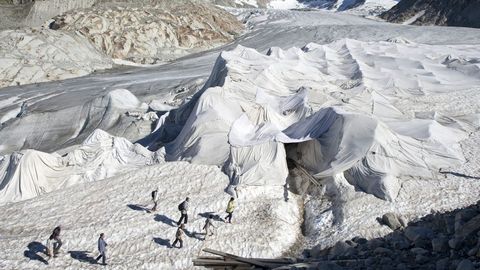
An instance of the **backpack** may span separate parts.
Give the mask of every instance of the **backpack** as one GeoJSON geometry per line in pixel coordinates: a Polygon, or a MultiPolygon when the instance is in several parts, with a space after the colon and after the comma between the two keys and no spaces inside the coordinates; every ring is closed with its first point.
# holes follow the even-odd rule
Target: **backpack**
{"type": "Polygon", "coordinates": [[[178,209],[179,211],[183,211],[184,209],[184,202],[183,202],[178,205],[178,209]]]}
{"type": "Polygon", "coordinates": [[[155,189],[153,192],[152,190],[152,194],[151,192],[152,199],[155,199],[157,192],[155,189]]]}

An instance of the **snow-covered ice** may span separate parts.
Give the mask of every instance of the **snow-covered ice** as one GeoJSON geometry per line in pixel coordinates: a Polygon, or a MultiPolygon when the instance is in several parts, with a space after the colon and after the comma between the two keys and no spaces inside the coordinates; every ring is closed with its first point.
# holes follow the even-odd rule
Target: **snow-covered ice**
{"type": "Polygon", "coordinates": [[[200,253],[202,248],[211,248],[246,256],[279,257],[296,242],[299,234],[302,216],[301,201],[298,196],[291,194],[287,203],[284,199],[284,191],[282,187],[273,188],[268,186],[248,187],[238,190],[237,207],[233,216],[231,225],[218,220],[214,221],[215,235],[203,241],[202,228],[205,220],[204,216],[211,212],[224,219],[226,205],[230,197],[223,191],[229,179],[216,166],[194,165],[184,162],[171,162],[160,165],[156,165],[129,172],[124,175],[91,183],[80,184],[41,196],[36,199],[0,207],[4,217],[0,225],[1,238],[0,245],[0,269],[9,269],[98,269],[97,265],[88,262],[97,256],[96,241],[101,232],[105,233],[108,245],[109,268],[118,269],[192,269],[192,260],[200,253]],[[59,257],[45,262],[46,256],[40,252],[27,248],[31,242],[45,243],[52,229],[60,224],[63,229],[61,237],[65,244],[59,257]],[[179,216],[177,205],[184,200],[187,195],[191,200],[184,249],[169,248],[168,243],[173,241],[179,216]],[[160,200],[157,213],[147,213],[143,208],[150,207],[150,191],[160,186],[160,200]]]}
{"type": "MultiPolygon", "coordinates": [[[[1,152],[8,155],[34,144],[46,152],[70,153],[83,150],[77,145],[98,128],[111,132],[113,140],[124,133],[130,141],[138,141],[152,151],[142,148],[143,157],[157,154],[157,160],[135,158],[120,164],[126,169],[85,182],[0,207],[6,218],[1,221],[0,269],[42,268],[44,264],[27,246],[34,241],[44,242],[55,225],[63,225],[66,244],[60,257],[49,262],[51,268],[89,268],[88,258],[95,256],[95,241],[100,232],[106,233],[113,268],[187,269],[192,267],[191,261],[205,246],[245,256],[275,257],[298,252],[298,248],[333,245],[337,241],[359,236],[370,238],[388,234],[388,229],[379,225],[376,218],[387,212],[399,213],[411,220],[434,211],[445,211],[478,201],[480,165],[476,158],[480,153],[480,64],[480,31],[472,29],[404,26],[372,21],[346,14],[268,10],[248,13],[250,31],[234,43],[216,50],[191,56],[164,66],[113,71],[67,81],[2,89],[0,97],[11,102],[1,103],[0,116],[8,115],[0,131],[2,142],[1,152]],[[219,222],[216,236],[206,242],[195,238],[205,219],[198,215],[211,211],[223,215],[229,195],[236,185],[238,193],[238,206],[232,225],[219,222]],[[177,206],[187,195],[192,198],[187,242],[184,251],[165,247],[176,231],[172,223],[179,217],[177,206]],[[288,166],[289,160],[309,172],[319,183],[303,189],[305,197],[286,191],[286,182],[300,190],[310,182],[288,166]],[[158,186],[162,193],[157,214],[147,214],[144,210],[150,199],[150,192],[158,186]],[[12,118],[11,114],[26,100],[30,101],[26,115],[12,118]],[[81,118],[81,124],[65,121],[73,116],[81,118]],[[158,109],[158,120],[150,113],[158,109]]],[[[93,172],[103,164],[84,159],[93,172]]],[[[50,158],[59,158],[54,154],[43,153],[50,158]]]]}

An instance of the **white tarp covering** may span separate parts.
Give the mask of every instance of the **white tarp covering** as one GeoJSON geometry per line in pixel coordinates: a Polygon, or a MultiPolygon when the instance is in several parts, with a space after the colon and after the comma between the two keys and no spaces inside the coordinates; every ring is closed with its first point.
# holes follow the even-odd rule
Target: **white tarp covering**
{"type": "MultiPolygon", "coordinates": [[[[348,181],[357,188],[380,198],[394,200],[401,185],[399,178],[403,176],[417,176],[430,177],[439,168],[451,166],[464,161],[458,142],[466,137],[465,130],[472,128],[470,124],[452,117],[442,123],[437,121],[441,116],[434,117],[422,115],[421,111],[409,112],[398,109],[394,104],[427,93],[432,96],[449,91],[463,91],[472,84],[480,82],[480,76],[458,69],[452,70],[444,61],[446,54],[440,46],[432,46],[386,42],[363,42],[351,40],[342,40],[326,45],[310,44],[302,49],[294,48],[287,50],[273,48],[265,55],[254,50],[239,46],[234,51],[222,53],[204,90],[187,105],[191,112],[178,137],[166,146],[167,158],[171,160],[187,160],[197,163],[215,164],[223,167],[231,179],[232,185],[284,185],[288,172],[286,158],[291,158],[304,165],[317,179],[343,174],[348,181]],[[297,143],[296,153],[285,153],[284,143],[297,143]]],[[[456,50],[452,47],[447,50],[468,58],[475,54],[475,47],[456,50]]],[[[473,65],[471,61],[464,65],[473,65]]]]}
{"type": "Polygon", "coordinates": [[[130,143],[127,139],[112,136],[101,130],[96,130],[82,145],[62,157],[56,153],[51,154],[33,150],[27,150],[0,157],[0,204],[24,200],[35,197],[41,194],[85,182],[89,182],[103,179],[147,165],[156,163],[163,158],[139,145],[130,143]]]}

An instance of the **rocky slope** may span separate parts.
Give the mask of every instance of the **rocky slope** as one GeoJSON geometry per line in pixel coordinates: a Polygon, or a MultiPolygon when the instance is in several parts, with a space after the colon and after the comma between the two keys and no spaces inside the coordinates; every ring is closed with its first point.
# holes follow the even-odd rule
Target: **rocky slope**
{"type": "Polygon", "coordinates": [[[137,63],[150,64],[170,60],[195,52],[211,48],[233,40],[238,35],[242,32],[243,26],[234,16],[219,8],[209,5],[189,3],[183,4],[172,3],[165,5],[145,6],[137,7],[132,5],[118,6],[109,5],[89,8],[79,11],[74,11],[55,17],[53,22],[49,26],[53,29],[57,29],[72,33],[78,33],[89,40],[101,51],[113,58],[127,60],[137,63]]]}
{"type": "Polygon", "coordinates": [[[379,221],[395,231],[383,237],[369,240],[359,237],[343,242],[338,242],[334,247],[319,251],[314,248],[309,255],[327,260],[332,260],[349,269],[430,269],[445,270],[449,269],[466,270],[480,269],[480,200],[477,204],[464,208],[444,213],[433,213],[406,225],[402,218],[390,213],[385,214],[379,221]]]}
{"type": "Polygon", "coordinates": [[[480,28],[480,0],[451,0],[447,1],[435,0],[404,0],[388,11],[382,14],[381,17],[386,20],[391,22],[400,23],[420,25],[433,25],[452,26],[471,27],[480,28]]]}
{"type": "Polygon", "coordinates": [[[0,2],[0,29],[14,29],[28,26],[29,27],[35,27],[39,26],[49,19],[55,16],[70,10],[90,7],[98,1],[96,0],[71,0],[67,1],[59,0],[39,0],[35,1],[31,0],[4,0],[0,2]]]}
{"type": "MultiPolygon", "coordinates": [[[[219,8],[212,5],[193,3],[187,0],[178,2],[162,1],[144,1],[155,5],[140,6],[130,1],[94,0],[79,0],[66,3],[56,0],[38,1],[33,4],[6,5],[17,15],[22,14],[27,18],[19,21],[11,20],[12,24],[0,24],[12,28],[24,25],[39,26],[44,23],[43,28],[20,28],[16,30],[0,31],[0,87],[66,79],[86,75],[96,70],[111,68],[113,63],[112,58],[143,64],[152,64],[171,60],[192,53],[212,48],[231,41],[243,31],[243,26],[234,16],[219,8]],[[52,21],[45,22],[49,17],[70,9],[74,10],[58,16],[52,21]]],[[[126,61],[119,61],[121,65],[126,61]]]]}
{"type": "Polygon", "coordinates": [[[86,75],[98,69],[104,69],[112,67],[112,61],[107,57],[96,49],[85,39],[76,35],[72,35],[67,33],[45,29],[26,29],[22,30],[8,30],[0,32],[0,87],[47,81],[64,79],[86,75]]]}

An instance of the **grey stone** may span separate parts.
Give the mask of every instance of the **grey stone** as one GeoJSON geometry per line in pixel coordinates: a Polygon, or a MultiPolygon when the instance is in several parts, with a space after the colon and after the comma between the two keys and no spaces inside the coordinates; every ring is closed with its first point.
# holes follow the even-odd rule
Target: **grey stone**
{"type": "Polygon", "coordinates": [[[459,255],[456,251],[456,250],[451,249],[450,252],[450,259],[453,259],[458,258],[459,255]]]}
{"type": "Polygon", "coordinates": [[[317,265],[316,269],[321,270],[343,270],[344,268],[332,262],[321,262],[317,265]]]}
{"type": "Polygon", "coordinates": [[[398,270],[407,270],[408,268],[406,264],[402,263],[401,263],[397,265],[395,269],[398,270]]]}
{"type": "Polygon", "coordinates": [[[435,238],[431,240],[432,248],[433,251],[436,252],[446,252],[448,249],[448,239],[444,238],[445,237],[441,237],[439,238],[435,238]]]}
{"type": "Polygon", "coordinates": [[[404,250],[409,248],[410,247],[410,243],[407,241],[397,241],[399,242],[394,242],[393,244],[393,248],[399,250],[404,250]]]}
{"type": "Polygon", "coordinates": [[[436,262],[436,270],[447,270],[449,265],[449,260],[448,258],[444,258],[439,260],[436,262]]]}
{"type": "Polygon", "coordinates": [[[428,262],[429,262],[430,258],[426,256],[422,255],[417,255],[415,258],[415,262],[419,264],[424,264],[428,262]]]}
{"type": "Polygon", "coordinates": [[[404,228],[407,227],[408,223],[406,219],[402,216],[399,216],[398,218],[400,223],[404,228]]]}
{"type": "Polygon", "coordinates": [[[431,244],[431,240],[430,240],[426,238],[417,238],[413,243],[414,246],[418,248],[422,248],[431,250],[432,248],[431,244]]]}
{"type": "Polygon", "coordinates": [[[476,255],[479,250],[477,247],[475,247],[471,249],[467,252],[468,257],[469,256],[476,256],[476,255]]]}
{"type": "Polygon", "coordinates": [[[414,226],[410,226],[406,228],[404,232],[405,236],[411,241],[413,242],[414,241],[421,238],[431,239],[434,237],[434,233],[433,232],[430,228],[414,226]]]}
{"type": "Polygon", "coordinates": [[[393,230],[396,230],[402,227],[402,224],[401,224],[397,215],[393,213],[387,213],[382,216],[382,222],[393,230]]]}
{"type": "Polygon", "coordinates": [[[456,270],[474,270],[475,268],[473,264],[470,260],[466,259],[464,259],[457,265],[456,270]]]}
{"type": "Polygon", "coordinates": [[[444,216],[444,221],[446,226],[446,230],[448,234],[453,234],[455,231],[454,226],[455,222],[453,217],[451,216],[444,216]]]}
{"type": "Polygon", "coordinates": [[[355,242],[350,240],[346,240],[348,241],[345,241],[345,243],[352,247],[355,247],[359,245],[355,242]]]}
{"type": "Polygon", "coordinates": [[[370,240],[367,244],[367,245],[370,249],[374,249],[381,246],[384,246],[384,242],[382,240],[378,239],[374,239],[370,240]]]}
{"type": "Polygon", "coordinates": [[[368,266],[372,266],[376,264],[377,262],[376,258],[372,257],[370,257],[365,260],[365,265],[368,266]]]}
{"type": "Polygon", "coordinates": [[[391,258],[386,257],[382,257],[380,260],[380,264],[384,266],[387,266],[391,268],[393,261],[391,258]]]}
{"type": "Polygon", "coordinates": [[[389,241],[392,248],[396,250],[402,250],[406,249],[410,247],[410,243],[407,238],[402,235],[404,234],[400,234],[391,238],[389,241]]]}
{"type": "Polygon", "coordinates": [[[336,243],[333,248],[330,249],[328,257],[330,259],[340,256],[346,253],[350,247],[349,245],[342,241],[340,241],[336,243]]]}
{"type": "Polygon", "coordinates": [[[456,238],[453,238],[448,241],[448,244],[451,249],[455,249],[456,250],[460,248],[462,240],[461,242],[461,240],[456,238]]]}
{"type": "Polygon", "coordinates": [[[429,251],[422,248],[413,248],[409,250],[411,251],[409,252],[411,252],[418,255],[425,255],[429,253],[429,251]]]}
{"type": "Polygon", "coordinates": [[[358,244],[362,245],[367,243],[368,241],[367,239],[360,237],[354,237],[352,240],[352,241],[357,243],[358,244]]]}
{"type": "Polygon", "coordinates": [[[478,215],[478,212],[476,210],[472,209],[464,209],[456,214],[455,217],[455,230],[456,234],[457,232],[465,223],[466,222],[470,220],[477,215],[478,215]]]}
{"type": "Polygon", "coordinates": [[[463,240],[464,239],[474,233],[475,233],[480,230],[480,215],[477,215],[468,221],[460,227],[455,232],[455,237],[463,240]]]}
{"type": "Polygon", "coordinates": [[[377,247],[374,251],[375,255],[376,254],[388,255],[393,253],[391,249],[381,247],[377,247]]]}

